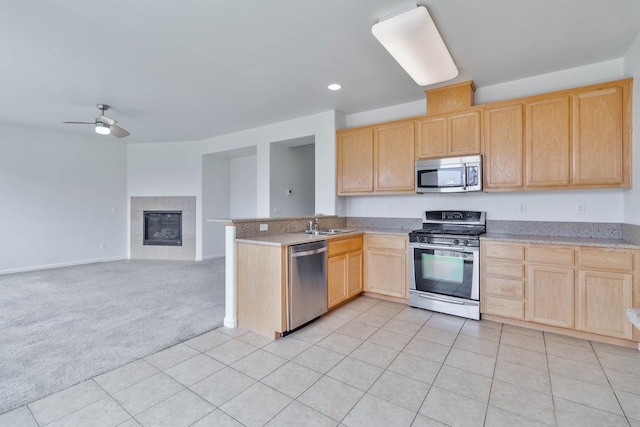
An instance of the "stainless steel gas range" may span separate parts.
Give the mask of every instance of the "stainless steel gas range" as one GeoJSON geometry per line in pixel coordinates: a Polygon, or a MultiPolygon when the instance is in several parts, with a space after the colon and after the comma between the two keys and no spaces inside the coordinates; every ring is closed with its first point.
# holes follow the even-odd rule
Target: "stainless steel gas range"
{"type": "Polygon", "coordinates": [[[409,306],[416,307],[478,320],[480,316],[479,277],[479,236],[486,231],[485,212],[469,211],[425,211],[423,217],[423,228],[409,233],[410,280],[409,285],[409,306]]]}

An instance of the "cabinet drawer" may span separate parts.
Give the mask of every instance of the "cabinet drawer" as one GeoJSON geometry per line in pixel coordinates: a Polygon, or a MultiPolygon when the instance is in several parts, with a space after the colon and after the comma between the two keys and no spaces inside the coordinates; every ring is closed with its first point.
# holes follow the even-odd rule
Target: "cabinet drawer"
{"type": "Polygon", "coordinates": [[[575,252],[572,248],[550,247],[542,247],[530,246],[528,253],[528,261],[532,263],[536,263],[548,265],[574,266],[575,252]]]}
{"type": "Polygon", "coordinates": [[[520,299],[524,298],[524,281],[490,277],[484,277],[484,286],[483,290],[488,294],[513,298],[520,299]]]}
{"type": "Polygon", "coordinates": [[[387,250],[404,251],[407,249],[407,237],[401,236],[393,236],[371,235],[367,235],[365,238],[367,248],[371,248],[387,250]]]}
{"type": "Polygon", "coordinates": [[[329,257],[340,254],[345,253],[356,251],[362,249],[362,237],[358,235],[358,237],[346,239],[336,240],[328,240],[328,255],[329,257]]]}
{"type": "Polygon", "coordinates": [[[525,251],[524,246],[516,245],[506,245],[490,243],[486,243],[484,253],[488,259],[494,259],[512,261],[524,261],[525,257],[525,251]]]}
{"type": "Polygon", "coordinates": [[[518,263],[514,263],[495,261],[486,261],[484,267],[484,274],[486,275],[507,278],[523,279],[525,276],[525,269],[523,264],[518,263]]]}
{"type": "Polygon", "coordinates": [[[579,253],[579,266],[585,268],[592,268],[610,270],[632,271],[633,267],[633,254],[629,251],[613,251],[581,249],[579,253]]]}
{"type": "Polygon", "coordinates": [[[484,298],[485,303],[481,311],[483,313],[518,319],[524,319],[524,302],[488,296],[484,298]]]}

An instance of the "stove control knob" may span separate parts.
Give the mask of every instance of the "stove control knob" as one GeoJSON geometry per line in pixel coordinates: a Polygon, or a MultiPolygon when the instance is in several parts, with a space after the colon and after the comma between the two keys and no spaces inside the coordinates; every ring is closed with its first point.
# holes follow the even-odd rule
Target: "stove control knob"
{"type": "Polygon", "coordinates": [[[464,246],[469,246],[470,242],[468,239],[464,241],[464,246]]]}
{"type": "Polygon", "coordinates": [[[425,237],[427,236],[423,237],[422,236],[421,241],[424,243],[429,243],[429,237],[425,237]]]}
{"type": "Polygon", "coordinates": [[[453,244],[455,245],[457,245],[461,242],[457,239],[454,239],[453,244]]]}

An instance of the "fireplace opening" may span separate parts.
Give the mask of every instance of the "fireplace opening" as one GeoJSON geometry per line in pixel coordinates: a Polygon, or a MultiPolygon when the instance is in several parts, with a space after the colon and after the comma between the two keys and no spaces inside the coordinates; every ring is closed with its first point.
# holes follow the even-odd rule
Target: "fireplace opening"
{"type": "Polygon", "coordinates": [[[144,211],[144,238],[143,245],[149,245],[172,246],[182,246],[182,211],[144,211]]]}

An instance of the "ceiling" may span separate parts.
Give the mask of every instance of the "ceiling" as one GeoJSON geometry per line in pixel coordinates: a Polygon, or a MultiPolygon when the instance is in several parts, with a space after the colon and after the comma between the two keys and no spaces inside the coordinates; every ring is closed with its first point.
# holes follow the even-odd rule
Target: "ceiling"
{"type": "MultiPolygon", "coordinates": [[[[0,19],[0,123],[96,137],[91,126],[65,125],[61,121],[92,121],[98,114],[95,103],[112,104],[109,114],[131,133],[126,143],[197,140],[334,109],[349,114],[424,99],[424,87],[417,86],[373,37],[370,28],[379,18],[416,3],[400,0],[109,0],[1,0],[0,19]],[[344,87],[340,92],[328,92],[327,85],[336,81],[344,87]]],[[[427,6],[461,73],[453,82],[472,79],[479,87],[549,72],[622,57],[639,32],[640,2],[636,0],[419,0],[419,4],[427,6]]]]}

